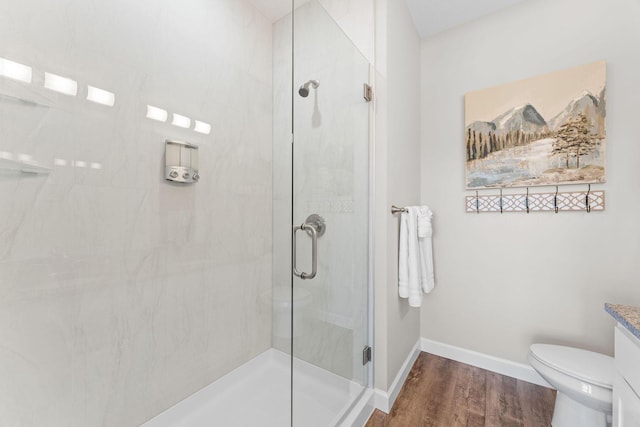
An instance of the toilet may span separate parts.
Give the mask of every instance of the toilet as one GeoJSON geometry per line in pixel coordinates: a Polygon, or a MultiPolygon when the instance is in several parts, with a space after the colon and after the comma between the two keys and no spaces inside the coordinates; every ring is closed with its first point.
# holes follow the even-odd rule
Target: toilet
{"type": "Polygon", "coordinates": [[[273,323],[273,332],[276,337],[283,338],[291,338],[291,311],[293,302],[293,313],[294,326],[293,335],[296,337],[303,335],[307,332],[309,316],[309,307],[312,301],[312,294],[308,290],[297,287],[294,288],[294,294],[292,302],[291,293],[291,288],[283,286],[273,287],[272,294],[273,314],[274,318],[273,323]]]}
{"type": "Polygon", "coordinates": [[[552,422],[552,427],[606,427],[611,425],[612,401],[612,388],[614,373],[614,367],[613,358],[605,355],[585,350],[564,346],[544,344],[532,344],[528,356],[528,360],[531,365],[557,392],[552,422]]]}

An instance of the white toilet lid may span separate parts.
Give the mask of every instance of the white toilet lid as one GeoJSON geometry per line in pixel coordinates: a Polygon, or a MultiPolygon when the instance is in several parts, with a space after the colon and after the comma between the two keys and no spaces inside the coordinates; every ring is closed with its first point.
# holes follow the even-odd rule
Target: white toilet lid
{"type": "Polygon", "coordinates": [[[566,374],[586,382],[606,388],[612,388],[614,373],[614,359],[609,356],[581,349],[563,346],[544,344],[534,344],[530,347],[531,355],[540,362],[566,374]]]}

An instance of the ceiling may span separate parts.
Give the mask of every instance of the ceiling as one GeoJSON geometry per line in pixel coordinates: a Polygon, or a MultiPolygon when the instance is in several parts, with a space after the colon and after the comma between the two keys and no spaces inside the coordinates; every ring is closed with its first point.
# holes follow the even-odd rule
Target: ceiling
{"type": "Polygon", "coordinates": [[[407,4],[421,38],[427,38],[445,30],[467,23],[479,18],[496,12],[500,10],[524,1],[526,0],[404,0],[407,4]]]}
{"type": "MultiPolygon", "coordinates": [[[[526,0],[404,0],[407,4],[421,38],[430,37],[440,32],[477,19],[526,0]]],[[[269,19],[273,22],[290,13],[292,0],[248,0],[269,19]]],[[[309,0],[296,0],[297,6],[309,0]]]]}

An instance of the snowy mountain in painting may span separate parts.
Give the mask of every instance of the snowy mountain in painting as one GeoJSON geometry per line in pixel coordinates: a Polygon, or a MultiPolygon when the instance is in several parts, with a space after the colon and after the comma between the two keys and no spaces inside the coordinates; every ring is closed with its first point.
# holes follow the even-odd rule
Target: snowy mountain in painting
{"type": "Polygon", "coordinates": [[[515,131],[521,131],[525,133],[542,133],[548,131],[548,127],[545,120],[531,104],[529,104],[512,109],[504,113],[493,120],[498,134],[504,134],[515,131]]]}
{"type": "Polygon", "coordinates": [[[563,124],[567,122],[570,118],[578,116],[581,112],[587,118],[592,125],[592,131],[597,134],[602,134],[604,130],[604,111],[605,89],[603,88],[597,98],[589,92],[585,92],[579,97],[573,100],[566,106],[564,110],[558,113],[549,123],[551,130],[557,130],[563,124]]]}

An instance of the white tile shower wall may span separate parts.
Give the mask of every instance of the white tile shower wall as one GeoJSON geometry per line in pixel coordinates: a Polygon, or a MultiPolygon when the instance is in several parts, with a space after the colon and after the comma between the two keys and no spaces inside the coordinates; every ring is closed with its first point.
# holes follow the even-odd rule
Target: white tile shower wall
{"type": "Polygon", "coordinates": [[[292,222],[291,213],[292,200],[291,196],[292,162],[292,110],[291,106],[292,98],[292,20],[291,14],[274,23],[273,44],[273,114],[274,118],[273,127],[273,286],[290,288],[291,284],[291,226],[292,222]]]}
{"type": "Polygon", "coordinates": [[[0,4],[0,56],[34,67],[33,84],[0,79],[0,151],[3,157],[29,156],[54,170],[47,176],[0,172],[0,426],[136,426],[271,346],[271,231],[272,25],[258,12],[240,0],[167,2],[114,0],[109,2],[27,0],[0,4]],[[200,145],[201,182],[190,186],[171,184],[163,179],[164,139],[183,139],[200,145]],[[147,104],[213,125],[209,136],[145,118],[147,104]],[[64,95],[42,88],[45,71],[77,81],[78,97],[64,95]],[[87,84],[115,93],[114,108],[86,101],[87,84]]]}
{"type": "MultiPolygon", "coordinates": [[[[294,222],[300,223],[311,213],[321,214],[327,222],[327,232],[319,241],[320,270],[316,279],[305,282],[296,280],[296,286],[308,290],[314,299],[307,314],[327,327],[310,328],[307,334],[296,338],[296,348],[304,349],[298,356],[321,367],[347,377],[362,380],[362,365],[354,365],[355,343],[364,343],[362,319],[366,319],[367,249],[368,105],[362,100],[362,84],[368,80],[368,63],[317,1],[311,1],[296,10],[296,51],[295,88],[310,79],[319,79],[320,87],[306,98],[294,95],[296,128],[295,191],[296,204],[294,222]],[[352,240],[344,241],[340,237],[353,235],[355,229],[360,231],[352,240]],[[304,352],[310,350],[311,359],[304,352]]],[[[291,111],[284,98],[276,97],[274,135],[274,232],[274,285],[288,286],[290,282],[291,170],[291,111]]],[[[291,18],[284,18],[276,24],[275,57],[276,70],[274,87],[277,94],[290,88],[291,51],[288,43],[281,40],[290,37],[291,18]],[[288,68],[278,65],[288,57],[288,68]]],[[[309,241],[299,237],[298,254],[310,253],[309,241]]],[[[308,257],[299,255],[300,268],[308,268],[308,257]]],[[[275,346],[285,351],[289,348],[274,337],[275,346]]]]}
{"type": "Polygon", "coordinates": [[[375,59],[375,41],[374,37],[375,13],[375,9],[374,0],[319,0],[328,13],[336,22],[369,62],[373,63],[375,59]]]}

